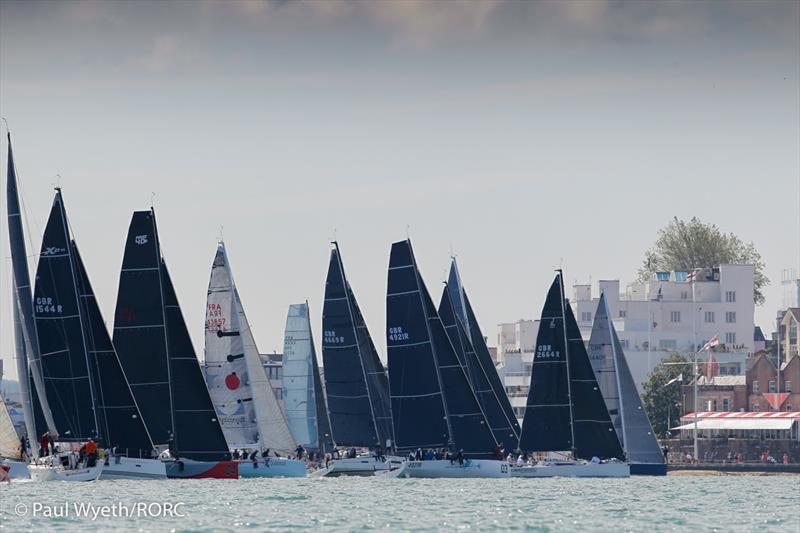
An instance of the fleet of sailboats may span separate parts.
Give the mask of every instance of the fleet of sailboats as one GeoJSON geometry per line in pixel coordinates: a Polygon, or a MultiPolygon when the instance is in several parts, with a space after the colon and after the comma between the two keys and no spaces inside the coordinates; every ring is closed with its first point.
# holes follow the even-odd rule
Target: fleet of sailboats
{"type": "Polygon", "coordinates": [[[0,460],[10,468],[12,477],[52,480],[285,477],[367,475],[401,478],[536,477],[626,477],[631,474],[664,475],[667,467],[632,378],[603,295],[600,299],[587,349],[564,292],[562,271],[558,271],[544,302],[532,366],[531,382],[522,427],[518,422],[491,357],[454,258],[437,308],[422,278],[409,239],[393,243],[389,257],[386,309],[387,368],[382,363],[346,275],[338,243],[331,243],[322,317],[322,369],[318,363],[308,302],[289,306],[284,337],[282,390],[273,389],[235,283],[224,242],[217,243],[207,294],[203,364],[196,356],[159,241],[154,208],[132,213],[119,279],[112,340],[68,221],[62,190],[57,188],[42,240],[33,291],[30,280],[18,186],[9,134],[7,206],[13,273],[12,301],[17,365],[26,438],[18,436],[4,401],[0,403],[0,460]],[[513,467],[503,456],[506,452],[535,454],[539,460],[513,467]]]}

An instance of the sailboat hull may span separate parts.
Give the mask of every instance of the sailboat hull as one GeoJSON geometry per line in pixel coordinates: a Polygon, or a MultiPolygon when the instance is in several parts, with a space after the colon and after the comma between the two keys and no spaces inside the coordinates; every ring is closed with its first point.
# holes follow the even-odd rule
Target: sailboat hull
{"type": "Polygon", "coordinates": [[[627,463],[619,462],[604,463],[576,462],[567,461],[559,462],[554,461],[538,464],[533,466],[511,467],[511,477],[530,478],[564,477],[622,478],[630,476],[630,467],[627,463]]]}
{"type": "Polygon", "coordinates": [[[373,456],[360,456],[362,457],[336,459],[329,462],[328,466],[315,472],[315,477],[361,476],[372,476],[376,474],[399,468],[403,461],[403,459],[391,456],[382,461],[373,456]]]}
{"type": "Polygon", "coordinates": [[[260,460],[255,464],[251,461],[240,461],[238,464],[238,470],[240,478],[290,477],[307,477],[307,468],[305,462],[293,459],[277,458],[271,458],[267,461],[260,460]]]}
{"type": "Polygon", "coordinates": [[[48,465],[30,465],[29,468],[31,479],[41,482],[48,481],[92,481],[97,480],[103,471],[104,465],[100,463],[95,466],[90,468],[64,469],[59,466],[56,467],[48,465]]]}
{"type": "Polygon", "coordinates": [[[28,466],[25,462],[10,460],[6,460],[4,461],[0,461],[4,464],[7,464],[10,468],[9,473],[10,479],[27,479],[31,478],[28,466]]]}
{"type": "Polygon", "coordinates": [[[165,462],[167,477],[171,479],[202,479],[206,478],[221,479],[238,479],[238,462],[234,461],[197,461],[186,459],[182,459],[175,461],[165,462]]]}
{"type": "Polygon", "coordinates": [[[416,461],[404,461],[398,469],[381,475],[388,477],[411,478],[505,478],[510,477],[510,468],[508,462],[495,460],[472,460],[468,459],[461,465],[457,462],[452,462],[448,460],[416,461]]]}
{"type": "Polygon", "coordinates": [[[663,463],[640,463],[632,462],[630,465],[630,475],[641,476],[667,476],[667,465],[663,463]]]}
{"type": "Polygon", "coordinates": [[[167,479],[167,473],[165,464],[161,461],[156,459],[140,459],[118,456],[111,459],[107,465],[105,465],[99,479],[106,480],[116,479],[123,480],[139,480],[143,479],[150,480],[158,480],[167,479]]]}

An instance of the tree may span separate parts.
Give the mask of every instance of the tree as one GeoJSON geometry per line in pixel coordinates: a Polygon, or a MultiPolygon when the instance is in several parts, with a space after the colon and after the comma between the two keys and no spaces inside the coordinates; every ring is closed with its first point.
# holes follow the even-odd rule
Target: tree
{"type": "Polygon", "coordinates": [[[664,364],[668,363],[690,363],[684,355],[676,352],[664,359],[647,377],[643,385],[642,399],[646,413],[655,432],[660,436],[666,436],[668,429],[668,420],[676,421],[680,414],[676,408],[681,399],[681,380],[670,383],[673,379],[677,378],[682,374],[688,383],[692,373],[692,364],[664,364]]]}
{"type": "Polygon", "coordinates": [[[647,250],[643,263],[638,273],[639,281],[644,282],[652,278],[653,273],[659,271],[686,271],[696,268],[716,267],[722,264],[754,264],[754,302],[760,306],[766,301],[762,289],[770,283],[764,272],[765,264],[752,242],[746,243],[732,233],[724,234],[716,225],[704,223],[695,216],[687,221],[675,217],[667,226],[659,230],[658,238],[651,249],[647,250]]]}

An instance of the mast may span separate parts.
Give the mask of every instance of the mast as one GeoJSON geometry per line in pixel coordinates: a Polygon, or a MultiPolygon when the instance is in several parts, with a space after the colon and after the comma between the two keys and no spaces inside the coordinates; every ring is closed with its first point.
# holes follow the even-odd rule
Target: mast
{"type": "Polygon", "coordinates": [[[574,426],[573,399],[572,396],[570,370],[570,361],[569,344],[566,331],[566,322],[565,299],[563,283],[563,273],[561,269],[557,269],[559,281],[561,310],[562,316],[562,325],[565,347],[566,372],[569,404],[571,443],[571,451],[575,454],[576,448],[574,426]]]}
{"type": "MultiPolygon", "coordinates": [[[[58,434],[47,398],[42,372],[41,356],[33,310],[33,304],[27,258],[26,248],[19,201],[17,180],[10,135],[10,131],[7,135],[9,145],[8,150],[7,185],[7,215],[14,279],[14,285],[25,349],[24,356],[27,360],[18,360],[20,387],[28,387],[21,383],[26,380],[29,368],[48,430],[55,438],[58,434]]],[[[31,414],[31,423],[28,427],[37,430],[31,414]]],[[[28,436],[33,441],[38,440],[38,434],[28,436]]]]}
{"type": "Polygon", "coordinates": [[[332,242],[336,250],[337,262],[340,274],[344,284],[346,300],[351,323],[353,327],[353,332],[360,363],[369,404],[372,421],[378,446],[382,446],[381,437],[377,423],[373,401],[366,369],[364,363],[364,357],[361,348],[361,344],[358,340],[358,334],[356,327],[354,315],[348,291],[349,285],[343,267],[337,240],[332,242]]]}

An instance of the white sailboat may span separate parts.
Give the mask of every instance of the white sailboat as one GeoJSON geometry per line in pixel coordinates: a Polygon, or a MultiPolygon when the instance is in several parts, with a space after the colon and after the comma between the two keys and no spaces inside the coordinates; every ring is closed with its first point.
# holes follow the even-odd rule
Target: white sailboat
{"type": "Polygon", "coordinates": [[[262,457],[262,451],[280,452],[284,457],[293,451],[295,442],[260,359],[259,353],[233,279],[224,243],[218,245],[209,285],[206,319],[206,378],[210,394],[221,420],[226,439],[231,447],[257,451],[253,459],[239,461],[239,477],[303,477],[307,474],[305,462],[283,457],[262,457]]]}
{"type": "Polygon", "coordinates": [[[30,476],[27,463],[23,458],[21,447],[21,442],[14,427],[5,401],[0,394],[0,463],[6,464],[9,468],[9,474],[12,479],[29,478],[30,476]]]}

